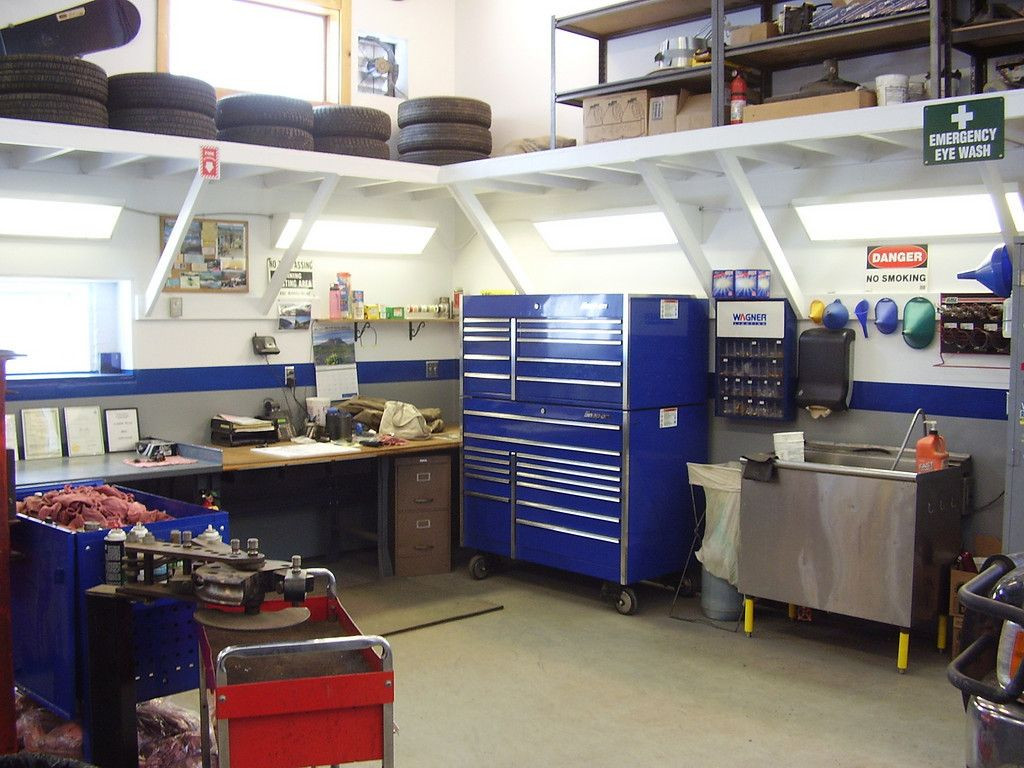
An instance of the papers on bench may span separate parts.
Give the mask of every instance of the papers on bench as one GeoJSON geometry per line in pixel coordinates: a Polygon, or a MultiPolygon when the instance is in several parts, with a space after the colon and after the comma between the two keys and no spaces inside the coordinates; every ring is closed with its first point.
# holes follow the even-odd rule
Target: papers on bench
{"type": "Polygon", "coordinates": [[[312,444],[295,444],[283,446],[275,446],[263,448],[255,448],[249,449],[255,452],[281,458],[305,458],[357,452],[361,449],[357,446],[345,446],[332,443],[314,443],[312,444]]]}

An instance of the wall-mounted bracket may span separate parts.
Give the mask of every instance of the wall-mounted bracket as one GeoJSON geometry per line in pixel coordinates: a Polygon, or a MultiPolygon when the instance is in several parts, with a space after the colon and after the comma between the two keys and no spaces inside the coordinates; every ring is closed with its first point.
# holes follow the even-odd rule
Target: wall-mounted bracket
{"type": "Polygon", "coordinates": [[[333,194],[339,182],[339,176],[335,174],[327,174],[320,182],[314,195],[306,210],[296,235],[282,256],[275,272],[268,284],[265,293],[258,301],[259,313],[265,315],[270,312],[283,285],[305,243],[307,236],[333,194]]]}
{"type": "Polygon", "coordinates": [[[143,316],[147,317],[151,316],[175,259],[180,250],[193,217],[197,201],[207,179],[197,170],[177,216],[167,241],[152,274],[144,294],[143,316]]]}
{"type": "Polygon", "coordinates": [[[361,327],[358,321],[354,323],[354,341],[358,343],[361,339],[367,329],[372,327],[372,323],[368,321],[363,322],[361,327]]]}
{"type": "Polygon", "coordinates": [[[743,204],[759,238],[766,249],[769,261],[774,271],[781,279],[784,290],[797,318],[806,318],[807,305],[794,273],[782,247],[738,157],[732,152],[720,150],[716,152],[719,161],[731,186],[743,204]]]}
{"type": "Polygon", "coordinates": [[[409,321],[409,337],[410,341],[414,339],[425,326],[425,321],[420,320],[414,329],[413,321],[409,321]]]}
{"type": "Polygon", "coordinates": [[[705,294],[710,298],[711,270],[704,252],[700,233],[692,226],[683,209],[674,195],[662,169],[655,162],[648,160],[639,160],[634,164],[639,171],[648,190],[665,216],[691,268],[696,275],[705,294]]]}
{"type": "Polygon", "coordinates": [[[512,250],[496,225],[467,183],[456,183],[448,186],[459,207],[486,244],[513,285],[518,293],[532,293],[529,279],[512,250]]]}

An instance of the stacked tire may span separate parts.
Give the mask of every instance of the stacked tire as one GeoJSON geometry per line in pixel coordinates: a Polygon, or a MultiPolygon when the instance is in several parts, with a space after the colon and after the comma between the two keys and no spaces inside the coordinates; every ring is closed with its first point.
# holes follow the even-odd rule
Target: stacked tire
{"type": "Polygon", "coordinates": [[[116,129],[206,139],[217,139],[216,113],[217,101],[215,89],[209,84],[199,79],[160,72],[140,72],[115,75],[108,79],[108,97],[109,127],[116,129]]]}
{"type": "Polygon", "coordinates": [[[218,101],[216,112],[217,138],[226,141],[302,150],[314,150],[313,130],[314,124],[313,108],[309,102],[289,97],[263,94],[240,94],[224,97],[218,101]]]}
{"type": "Polygon", "coordinates": [[[391,120],[388,114],[380,110],[360,106],[331,105],[316,107],[313,112],[313,133],[315,150],[320,152],[386,159],[390,159],[390,150],[387,142],[391,134],[391,120]]]}
{"type": "Polygon", "coordinates": [[[0,57],[0,117],[96,127],[107,127],[107,79],[105,71],[99,66],[76,58],[45,54],[15,54],[0,57]]]}
{"type": "Polygon", "coordinates": [[[478,100],[458,97],[426,97],[402,102],[398,107],[397,118],[399,129],[397,144],[400,161],[435,165],[444,165],[488,158],[492,149],[491,124],[491,110],[489,104],[478,100]]]}

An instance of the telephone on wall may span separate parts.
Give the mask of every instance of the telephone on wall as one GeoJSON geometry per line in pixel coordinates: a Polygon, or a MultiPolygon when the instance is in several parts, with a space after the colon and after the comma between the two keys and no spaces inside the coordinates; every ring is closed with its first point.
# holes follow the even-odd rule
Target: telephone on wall
{"type": "Polygon", "coordinates": [[[258,355],[264,355],[279,354],[280,350],[274,337],[272,336],[266,336],[254,335],[252,339],[253,352],[258,355]]]}

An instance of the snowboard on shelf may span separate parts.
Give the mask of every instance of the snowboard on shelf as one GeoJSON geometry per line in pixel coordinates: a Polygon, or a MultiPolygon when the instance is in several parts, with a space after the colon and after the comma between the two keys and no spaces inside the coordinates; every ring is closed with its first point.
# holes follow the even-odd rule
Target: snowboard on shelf
{"type": "Polygon", "coordinates": [[[42,53],[69,56],[79,56],[125,45],[134,39],[139,32],[141,21],[140,13],[130,0],[91,0],[51,14],[0,29],[0,54],[42,53]]]}

